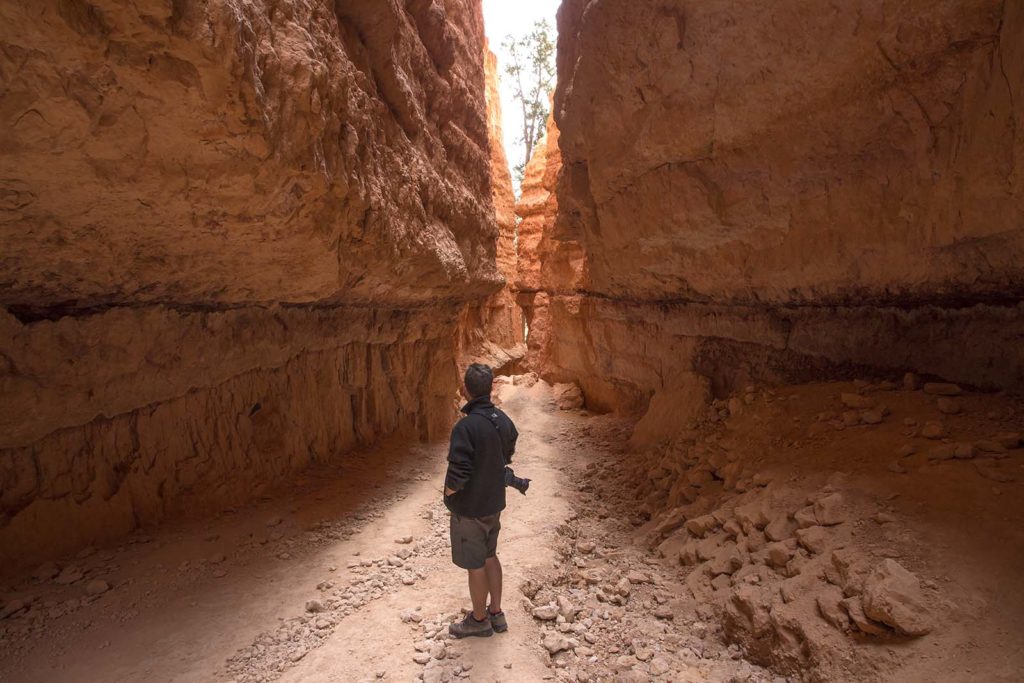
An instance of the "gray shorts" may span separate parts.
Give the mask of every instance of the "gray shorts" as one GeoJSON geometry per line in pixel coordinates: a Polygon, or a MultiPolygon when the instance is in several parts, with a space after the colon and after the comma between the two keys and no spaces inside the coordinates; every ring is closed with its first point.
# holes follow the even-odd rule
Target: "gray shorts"
{"type": "Polygon", "coordinates": [[[500,513],[480,518],[465,517],[451,513],[450,529],[453,564],[465,569],[478,569],[483,567],[486,559],[496,555],[497,540],[500,529],[500,513]]]}

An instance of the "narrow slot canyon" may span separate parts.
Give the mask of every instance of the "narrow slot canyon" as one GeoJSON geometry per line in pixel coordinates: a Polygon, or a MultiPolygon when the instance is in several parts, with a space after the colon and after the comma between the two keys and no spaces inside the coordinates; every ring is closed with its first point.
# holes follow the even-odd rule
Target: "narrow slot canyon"
{"type": "Polygon", "coordinates": [[[482,0],[10,0],[0,4],[0,681],[681,681],[686,682],[1019,681],[1024,664],[1024,120],[1024,4],[1010,0],[888,1],[562,0],[557,11],[557,80],[546,125],[519,177],[505,139],[499,59],[482,0]],[[493,401],[514,420],[520,435],[512,466],[532,483],[525,497],[510,488],[499,540],[509,632],[459,641],[447,629],[469,606],[465,571],[453,565],[444,493],[449,433],[459,416],[462,374],[471,362],[494,368],[493,401]]]}

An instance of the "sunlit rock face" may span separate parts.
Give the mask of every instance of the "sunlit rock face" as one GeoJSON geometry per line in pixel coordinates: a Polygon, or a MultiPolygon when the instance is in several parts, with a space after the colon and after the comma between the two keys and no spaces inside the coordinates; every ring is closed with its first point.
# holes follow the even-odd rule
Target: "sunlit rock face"
{"type": "Polygon", "coordinates": [[[521,196],[516,205],[516,212],[520,219],[518,231],[519,260],[516,276],[518,295],[529,328],[527,367],[548,374],[550,378],[557,378],[557,364],[548,357],[552,350],[551,323],[548,307],[552,295],[571,294],[580,288],[584,280],[582,251],[577,241],[561,238],[557,231],[558,211],[557,183],[562,171],[561,153],[558,146],[559,132],[552,116],[548,118],[544,136],[537,146],[525,169],[521,196]]]}
{"type": "Polygon", "coordinates": [[[243,502],[285,474],[313,463],[334,461],[347,450],[393,433],[422,439],[444,434],[451,418],[461,311],[501,290],[483,59],[483,25],[478,1],[214,1],[17,0],[0,5],[0,382],[0,564],[9,567],[107,538],[180,511],[198,512],[243,502]]]}
{"type": "Polygon", "coordinates": [[[552,292],[550,373],[580,379],[592,405],[642,408],[651,392],[673,384],[677,375],[698,371],[709,376],[717,393],[752,377],[803,377],[912,369],[986,387],[1024,386],[1021,295],[1024,289],[1024,186],[1022,179],[1024,83],[1024,11],[1012,3],[989,0],[946,2],[849,2],[826,10],[795,1],[768,3],[738,11],[731,3],[678,0],[655,3],[566,0],[559,14],[558,86],[554,109],[562,161],[552,238],[581,245],[584,262],[572,288],[537,286],[552,292]]]}
{"type": "Polygon", "coordinates": [[[491,191],[498,231],[496,265],[506,283],[503,289],[480,303],[471,303],[466,306],[460,319],[460,366],[475,362],[487,363],[500,373],[507,373],[519,369],[526,352],[522,312],[515,300],[515,280],[518,264],[516,233],[515,199],[510,172],[503,144],[502,114],[499,90],[498,62],[495,55],[487,47],[484,54],[488,133],[490,152],[491,191]]]}

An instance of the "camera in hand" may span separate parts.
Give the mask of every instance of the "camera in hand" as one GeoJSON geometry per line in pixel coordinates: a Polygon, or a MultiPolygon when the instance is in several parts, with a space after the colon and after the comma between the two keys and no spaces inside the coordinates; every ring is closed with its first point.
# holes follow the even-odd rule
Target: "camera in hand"
{"type": "Polygon", "coordinates": [[[514,472],[511,468],[506,466],[504,472],[504,482],[506,487],[512,487],[519,491],[521,494],[525,495],[530,484],[530,478],[522,478],[515,476],[514,472]]]}

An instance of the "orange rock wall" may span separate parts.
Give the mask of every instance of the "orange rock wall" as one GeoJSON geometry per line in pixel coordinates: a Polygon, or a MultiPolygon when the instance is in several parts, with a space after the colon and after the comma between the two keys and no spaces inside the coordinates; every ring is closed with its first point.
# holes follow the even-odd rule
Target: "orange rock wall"
{"type": "Polygon", "coordinates": [[[497,372],[510,372],[518,367],[526,352],[522,311],[515,301],[514,287],[518,264],[516,234],[515,200],[509,168],[504,148],[497,58],[487,47],[484,54],[488,132],[490,148],[491,190],[498,231],[496,266],[506,282],[506,286],[481,304],[468,304],[460,320],[460,328],[463,334],[460,340],[459,367],[474,362],[484,362],[495,368],[497,372]]]}
{"type": "Polygon", "coordinates": [[[643,407],[649,394],[696,370],[711,377],[716,394],[752,377],[779,378],[911,369],[985,387],[1024,388],[1024,320],[1019,302],[1024,291],[1024,129],[1020,125],[1024,103],[1024,8],[996,0],[849,2],[834,7],[795,0],[738,8],[726,1],[670,0],[658,3],[565,0],[559,14],[558,86],[554,108],[562,160],[552,238],[582,246],[581,279],[567,288],[561,277],[544,281],[544,249],[537,288],[549,292],[552,341],[547,373],[581,381],[590,404],[611,408],[643,407]]]}
{"type": "Polygon", "coordinates": [[[557,232],[558,200],[556,189],[562,170],[561,154],[558,146],[559,134],[553,116],[549,116],[544,136],[538,144],[525,170],[522,186],[522,194],[516,205],[516,213],[520,219],[518,236],[519,258],[516,280],[517,298],[526,316],[529,330],[527,365],[531,370],[545,372],[554,367],[549,356],[551,349],[551,321],[548,307],[551,293],[574,292],[581,287],[584,276],[582,270],[584,265],[582,249],[576,241],[562,238],[557,232]]]}
{"type": "Polygon", "coordinates": [[[117,535],[170,514],[239,504],[287,473],[391,434],[426,439],[443,435],[452,419],[462,311],[501,290],[487,103],[484,96],[483,23],[478,0],[198,1],[16,0],[0,5],[0,408],[0,566],[7,568],[117,535]]]}

